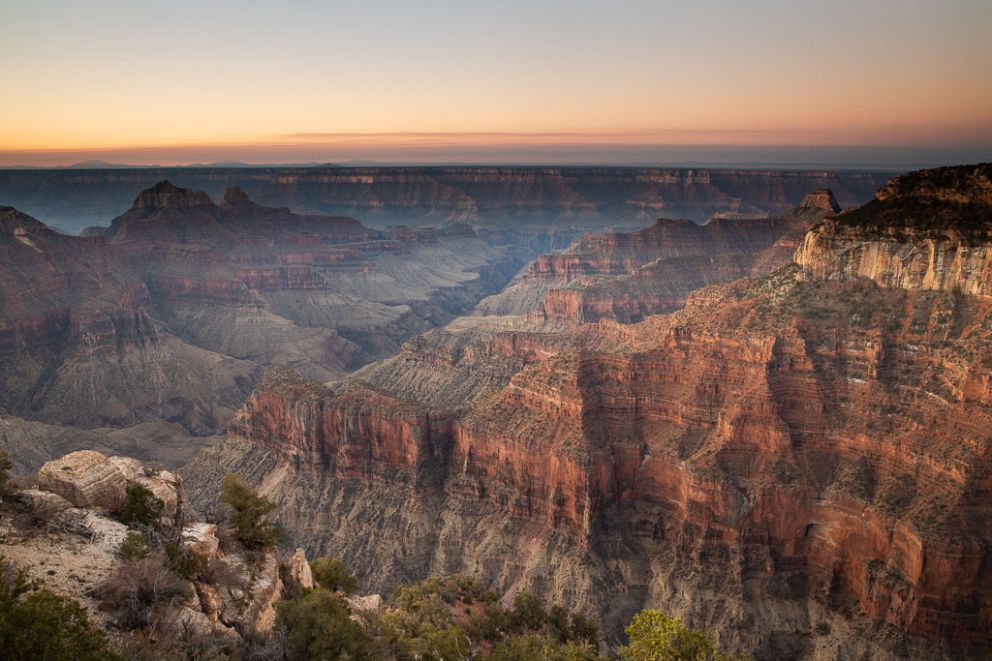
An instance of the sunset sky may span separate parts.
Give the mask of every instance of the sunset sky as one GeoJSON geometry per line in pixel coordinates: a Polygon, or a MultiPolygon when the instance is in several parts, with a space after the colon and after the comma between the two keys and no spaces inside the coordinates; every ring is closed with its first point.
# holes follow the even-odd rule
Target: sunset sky
{"type": "Polygon", "coordinates": [[[988,0],[897,0],[678,2],[656,1],[382,1],[186,2],[0,0],[0,102],[0,165],[60,165],[91,159],[150,164],[232,161],[267,163],[365,160],[387,162],[530,162],[689,163],[694,162],[901,165],[992,159],[992,3],[988,0]]]}

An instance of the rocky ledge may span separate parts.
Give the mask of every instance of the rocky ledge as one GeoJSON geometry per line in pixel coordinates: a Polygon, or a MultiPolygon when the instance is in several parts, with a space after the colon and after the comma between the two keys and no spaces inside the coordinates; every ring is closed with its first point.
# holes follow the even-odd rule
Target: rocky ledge
{"type": "Polygon", "coordinates": [[[831,218],[808,233],[794,260],[816,279],[866,277],[885,287],[959,292],[992,297],[992,164],[984,164],[910,173],[896,178],[880,190],[872,201],[860,208],[831,218]]]}

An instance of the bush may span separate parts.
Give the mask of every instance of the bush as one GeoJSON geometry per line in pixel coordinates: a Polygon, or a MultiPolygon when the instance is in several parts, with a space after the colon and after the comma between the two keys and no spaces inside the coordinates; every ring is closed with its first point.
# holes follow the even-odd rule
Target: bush
{"type": "Polygon", "coordinates": [[[91,624],[84,608],[73,600],[59,596],[46,589],[39,589],[38,584],[27,580],[25,572],[15,570],[0,557],[0,649],[4,658],[13,661],[44,659],[54,661],[105,661],[118,658],[109,650],[106,635],[91,624]]]}
{"type": "Polygon", "coordinates": [[[0,499],[13,494],[14,488],[10,481],[9,471],[14,466],[6,451],[0,451],[0,499]]]}
{"type": "Polygon", "coordinates": [[[285,541],[285,531],[267,520],[267,516],[276,507],[273,503],[257,494],[243,483],[239,476],[230,473],[224,480],[220,496],[220,501],[235,510],[231,520],[235,536],[247,549],[266,549],[285,541]]]}
{"type": "Polygon", "coordinates": [[[116,573],[97,586],[94,593],[102,609],[112,613],[116,624],[124,629],[131,630],[146,626],[153,621],[158,610],[171,607],[186,600],[191,596],[186,582],[170,569],[165,557],[158,555],[136,560],[129,560],[121,565],[116,573]]]}
{"type": "Polygon", "coordinates": [[[563,644],[559,644],[547,637],[530,634],[507,638],[496,645],[489,657],[490,661],[598,661],[602,659],[592,645],[570,642],[563,644]]]}
{"type": "Polygon", "coordinates": [[[629,638],[629,644],[620,648],[620,658],[624,661],[654,661],[658,659],[677,661],[729,661],[733,659],[745,659],[742,655],[729,657],[721,653],[705,632],[691,629],[677,618],[669,617],[656,610],[643,610],[635,616],[625,630],[629,638]]]}
{"type": "Polygon", "coordinates": [[[320,588],[307,592],[301,599],[278,602],[277,607],[276,629],[282,632],[290,658],[307,659],[360,659],[367,658],[364,652],[371,642],[361,626],[350,618],[350,614],[343,600],[333,593],[320,588]]]}
{"type": "Polygon", "coordinates": [[[125,560],[134,560],[144,558],[148,556],[150,552],[148,545],[143,536],[139,533],[132,531],[127,534],[125,539],[121,544],[118,551],[125,560]]]}
{"type": "Polygon", "coordinates": [[[513,602],[512,617],[515,624],[520,629],[536,631],[541,629],[547,621],[548,615],[545,610],[544,602],[532,593],[528,592],[521,592],[516,595],[513,602]]]}
{"type": "Polygon", "coordinates": [[[127,503],[119,518],[124,523],[130,525],[135,523],[148,526],[158,524],[164,507],[163,501],[155,496],[150,490],[140,484],[133,483],[127,486],[127,503]]]}
{"type": "Polygon", "coordinates": [[[513,628],[512,616],[498,603],[488,604],[484,612],[472,618],[466,626],[469,634],[479,639],[492,642],[498,640],[513,628]]]}
{"type": "Polygon", "coordinates": [[[167,557],[173,570],[177,574],[184,579],[191,580],[201,577],[206,574],[208,567],[208,562],[206,558],[201,555],[196,554],[175,543],[167,543],[164,548],[167,557]]]}
{"type": "Polygon", "coordinates": [[[439,577],[435,576],[416,583],[401,586],[395,590],[390,599],[390,603],[403,608],[408,608],[431,595],[435,595],[448,604],[453,604],[459,601],[471,604],[476,601],[482,601],[488,603],[494,603],[498,600],[495,594],[487,590],[474,578],[462,575],[454,575],[446,577],[439,577]]]}
{"type": "Polygon", "coordinates": [[[595,623],[581,613],[573,613],[571,617],[569,640],[579,643],[585,642],[595,646],[598,639],[598,628],[595,623]]]}
{"type": "Polygon", "coordinates": [[[314,580],[316,584],[330,591],[338,591],[347,594],[353,594],[358,589],[358,582],[347,566],[338,559],[331,557],[325,557],[312,561],[310,565],[314,580]]]}

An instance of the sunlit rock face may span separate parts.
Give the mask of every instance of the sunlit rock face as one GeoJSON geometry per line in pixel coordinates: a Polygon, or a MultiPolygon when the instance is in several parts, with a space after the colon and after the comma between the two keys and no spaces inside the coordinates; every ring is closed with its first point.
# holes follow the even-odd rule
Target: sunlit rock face
{"type": "MultiPolygon", "coordinates": [[[[227,442],[205,453],[185,471],[194,500],[205,500],[226,471],[242,472],[274,500],[294,542],[313,554],[334,553],[354,567],[369,589],[383,590],[411,577],[459,571],[477,572],[502,590],[534,589],[599,616],[612,637],[638,609],[655,606],[714,632],[722,644],[765,658],[932,657],[988,654],[991,645],[992,579],[988,570],[992,424],[992,301],[978,288],[976,275],[933,276],[946,286],[927,287],[907,274],[935,235],[963,234],[963,219],[944,207],[923,226],[876,204],[816,225],[803,240],[794,262],[769,274],[696,290],[678,311],[626,325],[611,319],[559,326],[519,315],[467,317],[409,342],[396,357],[369,366],[329,390],[283,370],[269,374],[236,417],[227,442]],[[838,255],[886,253],[884,268],[866,269],[863,260],[838,255]],[[817,238],[837,236],[847,242],[840,248],[817,238]]],[[[914,173],[912,190],[937,188],[942,200],[990,206],[969,188],[988,174],[980,168],[914,173]]],[[[605,247],[599,264],[617,263],[609,251],[622,240],[635,252],[639,240],[606,236],[587,243],[605,247]]],[[[963,247],[986,249],[988,228],[968,222],[963,247]]],[[[879,197],[888,204],[905,202],[907,181],[896,179],[879,197]]],[[[819,193],[808,205],[823,219],[838,209],[819,193]]]]}
{"type": "Polygon", "coordinates": [[[649,315],[671,312],[683,306],[689,293],[704,286],[727,282],[746,276],[764,275],[790,263],[797,247],[810,228],[840,210],[831,190],[818,190],[806,196],[797,207],[782,216],[751,218],[732,214],[713,218],[702,225],[683,220],[658,219],[652,226],[635,232],[616,232],[585,235],[566,251],[540,256],[502,292],[483,300],[478,310],[490,314],[525,314],[538,319],[563,323],[592,322],[604,318],[631,324],[649,315]]]}
{"type": "Polygon", "coordinates": [[[884,287],[958,292],[983,297],[992,296],[992,218],[992,166],[980,165],[931,171],[898,178],[881,189],[872,201],[862,208],[839,216],[808,235],[796,257],[797,263],[809,269],[814,278],[865,277],[884,287]]]}

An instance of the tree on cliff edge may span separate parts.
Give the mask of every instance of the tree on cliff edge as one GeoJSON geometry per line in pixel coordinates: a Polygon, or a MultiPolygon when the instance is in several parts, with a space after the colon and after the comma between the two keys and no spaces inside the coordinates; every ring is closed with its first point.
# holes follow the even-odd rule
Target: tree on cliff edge
{"type": "Polygon", "coordinates": [[[246,485],[237,474],[228,474],[224,479],[219,501],[231,507],[234,511],[230,521],[236,538],[248,549],[265,549],[270,548],[284,541],[286,537],[285,531],[268,520],[268,515],[275,509],[275,504],[258,494],[246,485]]]}

